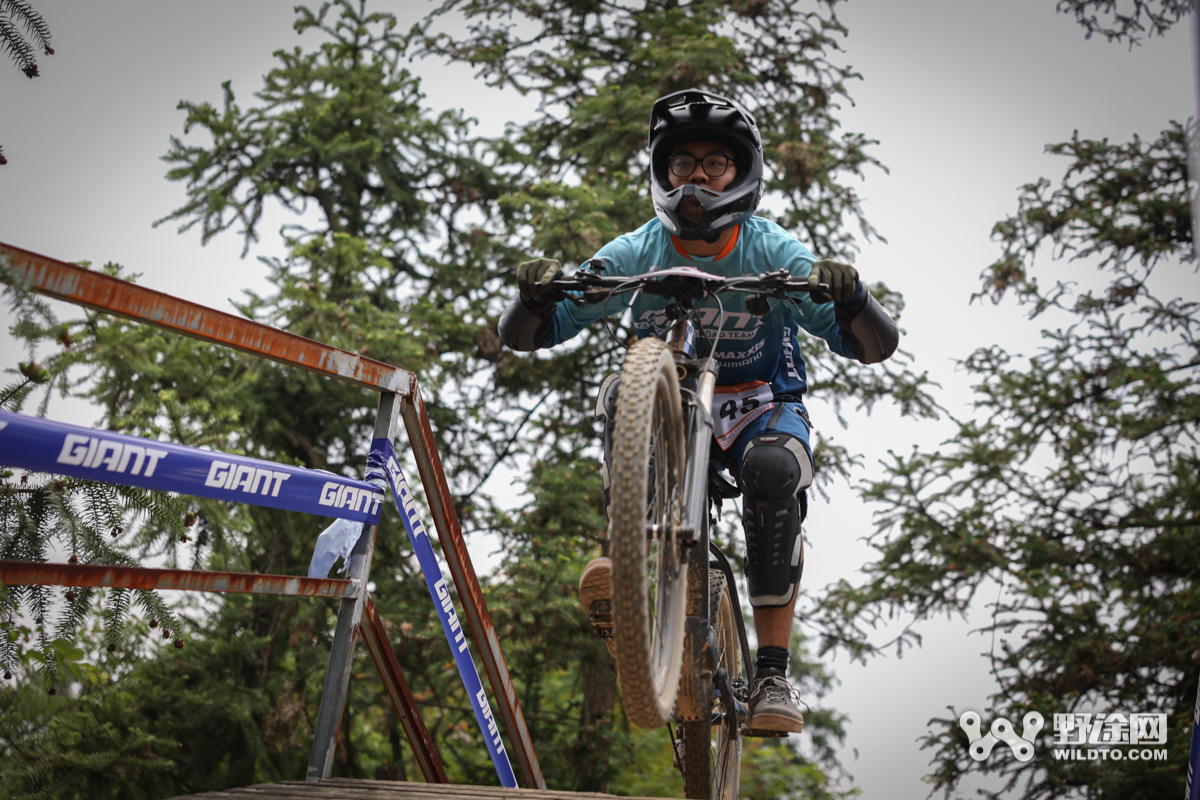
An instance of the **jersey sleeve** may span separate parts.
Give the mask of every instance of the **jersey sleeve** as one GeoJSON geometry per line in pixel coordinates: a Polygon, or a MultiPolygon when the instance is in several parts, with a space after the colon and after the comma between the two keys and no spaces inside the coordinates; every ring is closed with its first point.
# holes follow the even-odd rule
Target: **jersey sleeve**
{"type": "MultiPolygon", "coordinates": [[[[799,307],[794,306],[799,326],[810,334],[825,339],[830,350],[844,357],[854,359],[854,355],[837,324],[834,302],[816,303],[807,292],[799,297],[799,307]]],[[[794,277],[807,279],[816,260],[811,251],[792,236],[780,237],[781,252],[777,263],[783,263],[794,277]]]]}
{"type": "MultiPolygon", "coordinates": [[[[584,329],[605,315],[618,316],[628,307],[634,296],[634,292],[628,292],[611,299],[606,303],[580,306],[569,300],[558,301],[554,315],[544,347],[549,347],[568,341],[576,336],[584,329]]],[[[637,274],[638,255],[629,237],[624,235],[605,245],[597,252],[593,259],[603,259],[605,264],[603,275],[607,277],[637,274]]],[[[589,269],[586,264],[581,268],[589,269]]]]}

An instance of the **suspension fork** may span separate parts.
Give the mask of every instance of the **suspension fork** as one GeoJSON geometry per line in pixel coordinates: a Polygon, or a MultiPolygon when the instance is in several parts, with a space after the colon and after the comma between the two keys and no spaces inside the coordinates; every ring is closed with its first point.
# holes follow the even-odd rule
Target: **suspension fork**
{"type": "MultiPolygon", "coordinates": [[[[685,722],[711,719],[713,678],[716,660],[711,639],[709,565],[710,536],[708,506],[708,480],[710,449],[713,436],[713,426],[710,409],[716,381],[716,363],[704,363],[699,372],[696,391],[685,395],[687,430],[686,452],[687,458],[683,487],[683,526],[687,557],[687,601],[684,649],[684,669],[676,706],[676,716],[685,722]]],[[[665,340],[676,354],[677,362],[695,361],[695,327],[687,317],[675,321],[665,340]]],[[[680,362],[681,378],[688,372],[680,362]]]]}
{"type": "MultiPolygon", "coordinates": [[[[694,359],[696,355],[695,341],[696,333],[694,324],[689,318],[685,317],[675,321],[663,340],[677,355],[677,359],[694,359]]],[[[718,365],[714,363],[707,363],[698,376],[697,404],[706,411],[710,409],[715,387],[718,365]]],[[[681,365],[679,368],[681,381],[686,377],[686,370],[681,365]]],[[[710,418],[709,423],[710,434],[712,426],[710,418]]]]}
{"type": "MultiPolygon", "coordinates": [[[[707,570],[708,532],[708,509],[707,498],[709,459],[713,430],[710,408],[715,387],[717,365],[707,358],[698,370],[697,387],[694,393],[685,393],[686,446],[687,462],[683,485],[684,503],[682,524],[685,532],[684,540],[699,546],[707,570]]],[[[675,320],[664,341],[674,352],[681,382],[689,376],[688,365],[696,365],[695,328],[691,319],[685,317],[675,320]]]]}
{"type": "MultiPolygon", "coordinates": [[[[691,535],[685,537],[699,546],[707,570],[708,532],[708,506],[707,499],[709,460],[713,431],[713,426],[710,409],[715,389],[718,365],[710,359],[704,359],[697,371],[697,386],[694,394],[685,394],[685,416],[687,427],[687,465],[684,480],[684,512],[683,527],[691,535]]],[[[691,319],[684,317],[675,321],[665,337],[666,344],[674,351],[680,380],[689,376],[688,363],[696,365],[695,328],[691,319]]]]}

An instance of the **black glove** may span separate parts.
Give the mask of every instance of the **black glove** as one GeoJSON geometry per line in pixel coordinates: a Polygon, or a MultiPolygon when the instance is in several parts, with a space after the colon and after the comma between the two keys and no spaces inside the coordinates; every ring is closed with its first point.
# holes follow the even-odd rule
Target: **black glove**
{"type": "Polygon", "coordinates": [[[808,279],[811,290],[811,298],[818,303],[834,302],[844,303],[850,300],[860,285],[857,270],[851,265],[828,259],[824,259],[814,264],[808,279]],[[816,291],[818,284],[826,285],[829,291],[816,291]]]}
{"type": "Polygon", "coordinates": [[[552,280],[562,273],[561,263],[557,260],[545,258],[540,258],[535,260],[524,262],[517,267],[517,279],[519,291],[523,302],[528,306],[532,306],[541,302],[556,299],[551,296],[557,293],[544,290],[552,280]]]}

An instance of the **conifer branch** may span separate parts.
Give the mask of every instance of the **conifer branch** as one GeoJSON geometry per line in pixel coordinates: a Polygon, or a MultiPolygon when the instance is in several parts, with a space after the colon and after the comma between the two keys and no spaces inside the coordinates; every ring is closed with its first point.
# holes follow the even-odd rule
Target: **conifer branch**
{"type": "Polygon", "coordinates": [[[22,72],[29,78],[38,77],[38,69],[33,47],[26,41],[18,29],[7,20],[0,16],[0,44],[22,72]]]}
{"type": "Polygon", "coordinates": [[[30,3],[19,0],[5,0],[0,3],[0,8],[7,6],[10,17],[18,19],[22,22],[29,33],[36,41],[37,46],[48,54],[53,54],[53,49],[50,45],[51,37],[49,27],[42,16],[33,9],[30,3]]]}
{"type": "MultiPolygon", "coordinates": [[[[35,48],[41,49],[45,55],[53,55],[55,50],[50,46],[51,38],[49,27],[40,13],[34,10],[31,4],[25,0],[0,0],[0,46],[16,64],[18,68],[29,78],[38,77],[39,72],[35,54],[35,48]],[[32,41],[28,41],[18,26],[22,26],[32,41]]],[[[0,147],[0,166],[7,164],[2,145],[0,147]]]]}
{"type": "Polygon", "coordinates": [[[470,491],[458,499],[455,505],[460,514],[472,498],[487,481],[496,468],[510,453],[521,431],[531,418],[552,394],[554,389],[545,394],[524,416],[492,463],[470,491]]]}
{"type": "Polygon", "coordinates": [[[1085,30],[1085,38],[1090,38],[1095,34],[1101,35],[1109,42],[1127,40],[1131,46],[1139,44],[1143,33],[1161,36],[1195,7],[1195,0],[1133,0],[1130,13],[1123,13],[1118,8],[1117,0],[1059,0],[1056,8],[1059,13],[1071,13],[1085,30]]]}
{"type": "Polygon", "coordinates": [[[18,61],[18,65],[29,78],[36,77],[38,73],[33,53],[35,47],[41,50],[47,55],[53,55],[50,30],[42,15],[34,10],[31,4],[22,0],[0,0],[0,30],[4,30],[0,37],[10,51],[19,50],[27,55],[29,66],[18,61]],[[17,30],[16,23],[22,24],[32,41],[26,43],[25,36],[17,30]]]}

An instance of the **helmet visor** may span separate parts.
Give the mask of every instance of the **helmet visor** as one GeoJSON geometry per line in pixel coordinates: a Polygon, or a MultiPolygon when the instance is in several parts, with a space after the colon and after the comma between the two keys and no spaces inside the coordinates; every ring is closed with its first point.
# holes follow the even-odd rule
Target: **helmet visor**
{"type": "Polygon", "coordinates": [[[716,94],[694,89],[689,89],[664,96],[655,101],[650,120],[648,144],[652,143],[656,134],[671,128],[686,127],[691,123],[710,123],[748,137],[750,145],[761,151],[761,140],[754,116],[735,101],[716,94]]]}

